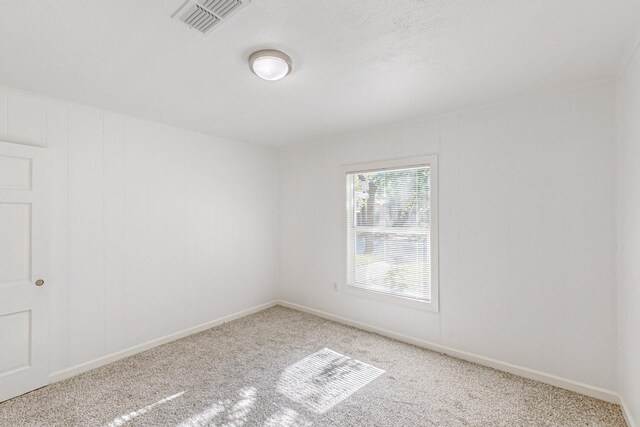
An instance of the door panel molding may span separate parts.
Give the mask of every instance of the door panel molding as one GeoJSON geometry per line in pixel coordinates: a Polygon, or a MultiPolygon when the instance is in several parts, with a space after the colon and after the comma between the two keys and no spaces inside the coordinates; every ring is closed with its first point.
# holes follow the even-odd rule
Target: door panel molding
{"type": "Polygon", "coordinates": [[[36,286],[35,281],[39,279],[47,280],[49,271],[50,241],[50,190],[49,168],[46,148],[0,142],[0,402],[48,384],[48,345],[49,341],[48,318],[48,291],[46,286],[36,286]]]}

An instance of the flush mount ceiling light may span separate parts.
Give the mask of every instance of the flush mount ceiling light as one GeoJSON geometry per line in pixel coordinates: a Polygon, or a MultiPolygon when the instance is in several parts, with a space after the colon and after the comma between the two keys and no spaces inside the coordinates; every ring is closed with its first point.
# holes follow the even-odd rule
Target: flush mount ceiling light
{"type": "Polygon", "coordinates": [[[249,65],[253,73],[264,80],[273,81],[280,80],[289,74],[292,70],[292,62],[290,57],[284,53],[276,50],[261,50],[253,53],[249,58],[249,65]]]}

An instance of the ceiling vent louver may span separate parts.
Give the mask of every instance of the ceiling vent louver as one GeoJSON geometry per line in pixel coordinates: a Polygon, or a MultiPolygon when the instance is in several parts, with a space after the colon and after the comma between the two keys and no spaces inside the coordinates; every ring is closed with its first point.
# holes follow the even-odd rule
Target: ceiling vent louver
{"type": "Polygon", "coordinates": [[[252,1],[250,0],[188,0],[173,16],[174,18],[193,29],[205,35],[211,32],[252,1]]]}

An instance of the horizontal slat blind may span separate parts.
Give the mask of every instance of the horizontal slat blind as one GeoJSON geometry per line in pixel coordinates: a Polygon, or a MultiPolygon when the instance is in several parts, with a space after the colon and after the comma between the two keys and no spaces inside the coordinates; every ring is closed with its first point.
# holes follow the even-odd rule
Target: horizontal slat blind
{"type": "Polygon", "coordinates": [[[348,216],[348,286],[424,301],[431,301],[430,230],[430,171],[428,165],[409,168],[347,173],[348,216]]]}

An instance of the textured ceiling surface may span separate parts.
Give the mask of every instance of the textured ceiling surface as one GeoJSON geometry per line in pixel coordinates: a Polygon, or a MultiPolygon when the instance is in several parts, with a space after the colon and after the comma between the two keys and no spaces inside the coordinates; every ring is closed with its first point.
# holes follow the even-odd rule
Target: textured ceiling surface
{"type": "Polygon", "coordinates": [[[332,135],[413,120],[430,115],[491,103],[536,92],[614,78],[635,44],[640,24],[640,1],[628,0],[256,0],[206,38],[169,17],[182,5],[183,0],[0,0],[0,84],[242,141],[277,146],[287,146],[318,140],[332,135]],[[294,61],[294,73],[280,82],[263,82],[250,72],[246,61],[252,50],[275,48],[287,52],[294,61]]]}

